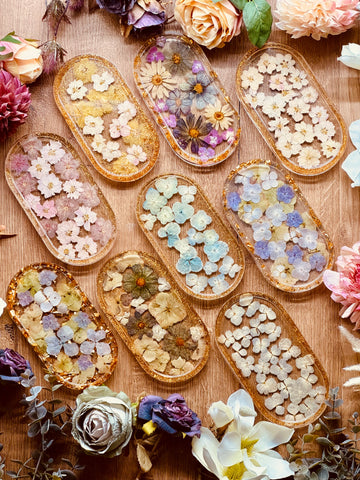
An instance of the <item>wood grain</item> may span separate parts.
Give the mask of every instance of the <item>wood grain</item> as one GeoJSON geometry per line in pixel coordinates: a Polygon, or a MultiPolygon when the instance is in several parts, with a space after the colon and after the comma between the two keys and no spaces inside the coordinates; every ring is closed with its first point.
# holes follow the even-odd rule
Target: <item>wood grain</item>
{"type": "MultiPolygon", "coordinates": [[[[101,266],[109,257],[129,249],[139,249],[155,254],[136,222],[135,215],[136,197],[143,185],[153,176],[167,172],[180,173],[195,179],[201,185],[222,216],[221,194],[226,174],[239,163],[255,158],[271,158],[272,154],[243,110],[240,109],[242,131],[239,148],[231,158],[212,170],[199,170],[188,165],[175,156],[162,136],[159,161],[151,173],[138,182],[127,185],[107,181],[89,165],[93,175],[115,212],[121,229],[112,252],[99,264],[84,268],[69,268],[96,306],[96,277],[101,266]]],[[[8,231],[17,233],[17,237],[0,239],[0,296],[4,297],[9,280],[22,267],[34,262],[55,260],[47,250],[6,184],[3,164],[6,153],[17,138],[29,132],[51,132],[64,136],[81,152],[55,105],[52,94],[53,76],[43,76],[31,88],[32,104],[28,120],[13,137],[0,146],[1,171],[0,180],[0,223],[7,226],[8,231]]],[[[358,363],[359,359],[339,336],[339,309],[324,286],[300,297],[278,291],[264,280],[247,253],[244,277],[236,292],[256,290],[274,296],[286,309],[328,372],[331,386],[341,385],[350,376],[341,370],[346,365],[358,363]]],[[[359,42],[359,27],[340,36],[318,42],[310,39],[294,40],[274,27],[270,40],[289,44],[303,54],[317,77],[344,117],[347,126],[359,116],[360,85],[358,72],[347,68],[336,60],[344,43],[359,42]]],[[[349,179],[340,167],[341,162],[327,173],[315,178],[294,177],[334,242],[337,256],[342,245],[351,245],[360,239],[360,189],[351,189],[349,179]]],[[[114,63],[138,99],[132,73],[133,59],[145,36],[121,37],[116,18],[99,10],[90,15],[86,13],[72,16],[72,25],[61,25],[58,39],[67,50],[67,58],[80,54],[90,53],[102,56],[114,63]]],[[[198,303],[192,303],[208,327],[212,338],[212,348],[207,366],[196,378],[176,390],[183,394],[189,404],[202,418],[205,425],[209,424],[207,409],[213,401],[225,399],[240,386],[214,344],[213,332],[216,317],[221,305],[209,309],[198,303]]],[[[0,37],[13,30],[27,38],[46,39],[47,27],[40,21],[46,2],[38,0],[0,0],[1,22],[0,37]]],[[[166,397],[174,388],[156,382],[145,374],[118,336],[119,346],[119,363],[108,384],[113,390],[124,390],[132,399],[144,391],[166,397]]],[[[207,56],[231,96],[234,105],[238,105],[235,93],[235,75],[237,63],[251,46],[245,32],[222,50],[206,51],[207,56]]],[[[166,452],[153,470],[154,480],[181,479],[196,480],[196,463],[192,460],[189,445],[170,442],[166,446],[166,452]]],[[[7,458],[26,459],[33,446],[26,436],[26,425],[21,423],[22,409],[18,408],[0,418],[0,428],[7,458]]],[[[81,458],[88,466],[80,478],[93,479],[132,479],[137,467],[132,455],[110,460],[86,457],[81,458]]],[[[0,319],[0,347],[12,347],[29,359],[38,378],[43,378],[40,363],[18,331],[11,332],[11,321],[7,314],[0,319]]],[[[350,390],[341,392],[346,401],[345,416],[358,407],[358,394],[350,390]]],[[[74,406],[75,395],[63,390],[61,396],[74,406]]],[[[177,32],[174,22],[166,30],[177,32]]],[[[354,149],[349,143],[345,156],[354,149]]],[[[67,448],[74,446],[69,439],[67,448]]]]}

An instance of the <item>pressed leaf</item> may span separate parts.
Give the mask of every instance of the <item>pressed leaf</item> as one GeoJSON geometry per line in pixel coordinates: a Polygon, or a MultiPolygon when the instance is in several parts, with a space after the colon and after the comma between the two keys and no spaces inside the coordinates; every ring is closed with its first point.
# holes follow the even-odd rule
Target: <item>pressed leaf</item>
{"type": "Polygon", "coordinates": [[[147,451],[142,445],[138,443],[137,446],[136,453],[137,451],[137,457],[141,470],[146,473],[147,472],[152,468],[152,464],[149,456],[147,451]]]}
{"type": "Polygon", "coordinates": [[[12,43],[17,44],[21,44],[22,42],[12,36],[15,35],[15,31],[11,32],[1,39],[0,41],[12,43]]]}
{"type": "Polygon", "coordinates": [[[332,441],[325,437],[318,437],[315,441],[321,445],[328,446],[332,446],[335,444],[332,441]]]}
{"type": "Polygon", "coordinates": [[[53,417],[55,417],[59,415],[60,415],[66,411],[67,407],[66,406],[62,406],[60,407],[52,413],[53,417]]]}
{"type": "Polygon", "coordinates": [[[272,20],[271,8],[266,0],[252,0],[246,3],[243,10],[243,18],[248,34],[250,41],[257,47],[261,48],[269,38],[271,32],[272,20]]]}
{"type": "Polygon", "coordinates": [[[247,0],[230,0],[231,3],[238,9],[242,11],[244,8],[247,2],[247,0]]]}

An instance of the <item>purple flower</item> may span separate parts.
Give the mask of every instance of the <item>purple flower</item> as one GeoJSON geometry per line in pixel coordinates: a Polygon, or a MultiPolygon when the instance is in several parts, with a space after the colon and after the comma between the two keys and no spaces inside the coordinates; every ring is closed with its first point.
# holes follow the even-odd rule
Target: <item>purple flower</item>
{"type": "Polygon", "coordinates": [[[133,7],[135,3],[135,0],[97,0],[97,4],[98,4],[100,8],[107,10],[108,12],[122,16],[127,14],[133,7]]]}
{"type": "Polygon", "coordinates": [[[147,421],[151,420],[159,426],[159,428],[170,434],[182,433],[190,437],[196,436],[200,436],[201,421],[195,413],[187,405],[184,398],[180,395],[176,393],[169,396],[166,400],[161,397],[150,395],[147,396],[142,399],[139,406],[138,418],[147,421]]]}
{"type": "Polygon", "coordinates": [[[60,326],[56,318],[53,314],[49,314],[42,317],[42,323],[44,330],[55,330],[59,328],[60,326]]]}
{"type": "Polygon", "coordinates": [[[169,116],[165,117],[164,116],[165,122],[170,128],[175,128],[177,123],[177,119],[175,115],[171,114],[169,116]]]}
{"type": "Polygon", "coordinates": [[[220,135],[216,129],[212,129],[209,133],[204,139],[204,141],[214,148],[218,145],[223,141],[222,135],[220,135]]]}
{"type": "Polygon", "coordinates": [[[303,219],[299,212],[296,210],[295,210],[292,212],[287,214],[286,224],[290,227],[294,227],[296,228],[302,224],[303,223],[303,219]]]}
{"type": "Polygon", "coordinates": [[[241,202],[241,198],[239,194],[237,192],[233,191],[234,192],[229,192],[227,195],[227,207],[236,212],[238,212],[239,205],[241,202]]]}
{"type": "Polygon", "coordinates": [[[29,291],[24,291],[26,292],[21,292],[17,293],[18,303],[19,301],[20,306],[25,307],[29,305],[34,301],[33,297],[29,291]]]}
{"type": "Polygon", "coordinates": [[[192,73],[195,74],[200,73],[198,72],[204,71],[204,68],[202,64],[199,60],[194,60],[192,67],[192,73]]]}
{"type": "Polygon", "coordinates": [[[270,253],[268,243],[267,241],[262,240],[260,241],[255,242],[255,254],[257,255],[264,260],[265,260],[269,259],[270,255],[270,253]]]}
{"type": "Polygon", "coordinates": [[[309,261],[311,266],[311,269],[314,270],[316,269],[319,272],[321,272],[324,268],[327,262],[326,258],[321,254],[321,253],[317,252],[315,253],[309,257],[309,261]]]}
{"type": "Polygon", "coordinates": [[[89,355],[81,355],[78,359],[78,365],[81,371],[87,370],[89,368],[93,366],[93,364],[89,355]]]}
{"type": "Polygon", "coordinates": [[[287,204],[291,202],[295,194],[291,186],[287,185],[283,185],[277,189],[277,198],[279,202],[283,202],[287,204]]]}
{"type": "Polygon", "coordinates": [[[18,383],[21,379],[21,374],[25,373],[26,370],[30,370],[31,374],[32,374],[31,368],[29,363],[23,356],[11,349],[5,348],[7,349],[0,349],[0,380],[6,382],[14,382],[18,383]]]}
{"type": "Polygon", "coordinates": [[[198,153],[200,157],[201,161],[205,162],[215,157],[215,151],[213,148],[209,147],[208,148],[204,147],[200,147],[198,153]]]}
{"type": "Polygon", "coordinates": [[[149,63],[154,62],[163,61],[165,57],[164,56],[162,52],[158,50],[156,46],[153,46],[149,51],[147,56],[146,57],[146,61],[149,63]]]}
{"type": "Polygon", "coordinates": [[[295,246],[291,249],[287,250],[286,255],[287,253],[288,258],[288,262],[291,264],[293,264],[299,260],[302,260],[303,254],[303,250],[297,245],[293,245],[295,246]]]}
{"type": "Polygon", "coordinates": [[[50,286],[51,284],[57,277],[56,273],[50,270],[42,270],[39,275],[39,280],[41,285],[43,285],[50,286]]]}
{"type": "Polygon", "coordinates": [[[84,312],[80,312],[74,316],[73,319],[77,324],[80,328],[86,328],[91,322],[91,321],[88,315],[84,312]]]}
{"type": "Polygon", "coordinates": [[[157,113],[161,113],[167,111],[168,111],[168,106],[164,99],[161,99],[156,102],[156,107],[155,105],[154,109],[157,113]]]}

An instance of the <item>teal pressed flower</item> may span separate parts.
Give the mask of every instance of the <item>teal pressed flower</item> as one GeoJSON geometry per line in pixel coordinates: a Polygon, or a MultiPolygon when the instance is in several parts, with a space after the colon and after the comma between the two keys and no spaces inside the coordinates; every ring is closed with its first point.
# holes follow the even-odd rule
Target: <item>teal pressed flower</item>
{"type": "Polygon", "coordinates": [[[209,245],[214,243],[218,241],[219,240],[219,236],[215,230],[214,229],[210,229],[203,232],[203,241],[204,243],[209,245]]]}
{"type": "Polygon", "coordinates": [[[176,176],[169,176],[169,177],[156,180],[155,185],[156,189],[161,193],[163,194],[166,199],[170,199],[173,195],[177,193],[178,189],[177,188],[177,180],[176,176]]]}
{"type": "Polygon", "coordinates": [[[214,262],[215,263],[226,256],[229,250],[229,247],[227,243],[222,241],[217,241],[211,244],[206,244],[204,247],[204,251],[208,258],[210,262],[214,262]]]}
{"type": "Polygon", "coordinates": [[[161,238],[168,238],[168,247],[171,247],[170,248],[174,246],[176,242],[180,240],[179,235],[180,231],[180,227],[177,223],[173,222],[170,222],[172,223],[168,223],[165,227],[163,227],[158,230],[158,236],[161,238]]]}
{"type": "Polygon", "coordinates": [[[190,204],[181,202],[175,202],[172,207],[175,218],[175,222],[179,224],[183,224],[194,215],[194,209],[190,204]]]}
{"type": "Polygon", "coordinates": [[[186,258],[180,257],[180,258],[177,263],[176,267],[178,271],[182,274],[187,274],[191,272],[199,272],[202,270],[203,266],[202,260],[197,256],[195,257],[187,260],[186,258]]]}
{"type": "Polygon", "coordinates": [[[215,263],[209,261],[205,263],[204,269],[205,273],[210,276],[218,270],[218,265],[215,263]]]}
{"type": "Polygon", "coordinates": [[[212,222],[212,218],[204,211],[203,210],[199,210],[190,220],[190,222],[192,226],[193,227],[199,231],[204,231],[207,227],[212,222]]]}
{"type": "Polygon", "coordinates": [[[164,225],[173,221],[174,219],[174,215],[170,206],[164,206],[157,215],[157,219],[161,222],[162,225],[164,225]]]}
{"type": "Polygon", "coordinates": [[[210,104],[212,105],[216,102],[216,98],[218,93],[216,88],[211,84],[212,80],[203,70],[195,75],[191,74],[186,78],[186,83],[180,85],[180,89],[188,94],[188,98],[193,101],[194,101],[197,109],[201,110],[210,104]]]}
{"type": "Polygon", "coordinates": [[[163,196],[155,189],[151,187],[146,193],[146,199],[143,204],[144,211],[145,210],[149,210],[153,215],[157,215],[160,212],[161,208],[167,204],[167,199],[163,196]]]}
{"type": "Polygon", "coordinates": [[[197,231],[193,228],[192,228],[187,231],[187,239],[189,244],[191,245],[200,244],[204,242],[204,240],[203,233],[197,231]]]}

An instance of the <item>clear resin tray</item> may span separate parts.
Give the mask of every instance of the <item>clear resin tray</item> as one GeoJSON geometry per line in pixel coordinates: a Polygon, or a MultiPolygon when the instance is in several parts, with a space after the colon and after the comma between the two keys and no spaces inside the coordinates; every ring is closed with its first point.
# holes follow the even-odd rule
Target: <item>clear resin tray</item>
{"type": "Polygon", "coordinates": [[[23,136],[10,150],[5,161],[5,174],[8,185],[48,249],[54,256],[63,262],[72,265],[87,265],[99,261],[111,250],[116,237],[116,223],[115,216],[110,206],[80,157],[70,144],[62,137],[47,132],[23,136]]]}
{"type": "Polygon", "coordinates": [[[318,218],[289,174],[268,161],[252,160],[239,166],[228,175],[223,192],[225,213],[230,223],[253,258],[262,275],[275,287],[288,292],[302,292],[311,290],[321,284],[324,270],[331,268],[333,261],[333,245],[318,218]]]}
{"type": "Polygon", "coordinates": [[[215,332],[217,345],[229,366],[244,387],[250,394],[259,412],[270,421],[294,428],[302,427],[315,421],[324,411],[326,407],[324,402],[328,396],[329,384],[326,372],[308,344],[284,308],[271,297],[258,293],[243,293],[228,300],[219,312],[216,323],[215,332]]]}
{"type": "Polygon", "coordinates": [[[244,270],[244,257],[238,243],[213,207],[200,187],[186,176],[169,174],[156,177],[147,184],[138,195],[137,208],[136,212],[138,223],[154,248],[177,282],[179,287],[191,296],[200,300],[216,300],[224,297],[234,290],[241,280],[244,270]]]}
{"type": "Polygon", "coordinates": [[[128,251],[120,254],[108,261],[101,270],[98,276],[98,299],[101,307],[145,372],[159,381],[176,384],[193,378],[204,366],[208,357],[210,345],[209,335],[203,322],[177,287],[175,282],[166,271],[165,267],[148,254],[135,251],[128,251]]]}
{"type": "Polygon", "coordinates": [[[54,83],[54,96],[56,104],[78,142],[96,170],[110,180],[125,182],[133,181],[142,177],[151,170],[157,160],[159,153],[159,141],[156,131],[140,105],[113,64],[101,57],[90,55],[76,56],[65,63],[56,76],[54,83]]]}
{"type": "Polygon", "coordinates": [[[72,275],[63,268],[53,264],[41,263],[29,265],[16,274],[9,284],[7,295],[8,310],[12,319],[34,350],[47,369],[56,376],[57,380],[70,389],[81,390],[92,385],[102,385],[109,377],[116,366],[118,350],[116,340],[101,317],[82,290],[72,275]]]}
{"type": "Polygon", "coordinates": [[[297,174],[310,176],[326,172],[336,164],[343,154],[346,146],[347,136],[344,120],[315,77],[309,66],[300,54],[286,45],[269,43],[261,49],[252,50],[246,54],[240,63],[237,72],[237,94],[249,116],[269,146],[286,168],[297,174]]]}
{"type": "Polygon", "coordinates": [[[147,106],[174,152],[187,163],[198,166],[213,166],[223,161],[233,153],[238,143],[240,134],[239,116],[223,86],[200,47],[187,37],[175,35],[165,35],[150,39],[143,45],[135,59],[134,72],[135,80],[147,106]]]}

